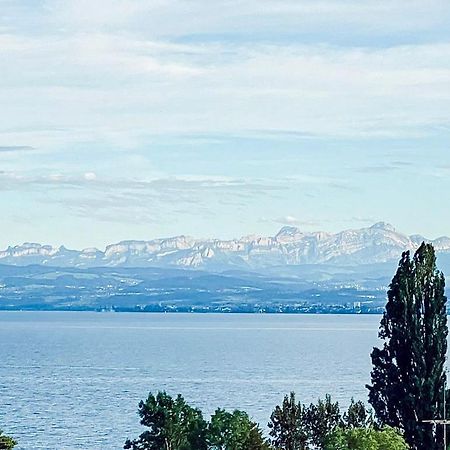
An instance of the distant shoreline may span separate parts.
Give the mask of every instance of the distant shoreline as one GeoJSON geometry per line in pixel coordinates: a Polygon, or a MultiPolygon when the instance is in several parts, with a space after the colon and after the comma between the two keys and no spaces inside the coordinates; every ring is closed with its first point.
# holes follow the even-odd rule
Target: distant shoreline
{"type": "Polygon", "coordinates": [[[184,314],[207,315],[217,315],[221,314],[232,315],[242,314],[251,315],[379,315],[383,313],[382,311],[363,311],[359,312],[355,311],[322,311],[318,312],[304,311],[232,311],[160,311],[130,310],[104,310],[84,308],[83,309],[65,308],[60,308],[56,309],[52,308],[6,308],[0,307],[0,313],[5,312],[86,312],[103,314],[106,313],[118,313],[116,314],[127,313],[154,314],[184,314]]]}

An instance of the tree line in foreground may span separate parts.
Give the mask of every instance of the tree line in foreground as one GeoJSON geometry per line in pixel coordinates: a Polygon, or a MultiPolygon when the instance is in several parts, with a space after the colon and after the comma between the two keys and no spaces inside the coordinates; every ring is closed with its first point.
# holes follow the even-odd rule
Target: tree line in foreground
{"type": "Polygon", "coordinates": [[[371,412],[366,409],[364,403],[352,401],[347,411],[341,414],[338,403],[332,401],[330,395],[314,404],[306,406],[296,401],[294,392],[286,396],[281,405],[275,407],[268,424],[269,437],[265,437],[259,425],[251,420],[246,412],[237,410],[230,412],[218,408],[207,423],[200,410],[189,405],[181,395],[173,398],[164,392],[159,392],[155,395],[150,394],[145,402],[139,404],[140,423],[149,428],[136,439],[127,441],[124,448],[134,450],[268,450],[276,449],[297,450],[319,449],[330,450],[359,449],[376,450],[405,450],[409,448],[400,432],[388,426],[380,426],[375,422],[371,412]]]}
{"type": "MultiPolygon", "coordinates": [[[[285,397],[282,403],[273,410],[268,426],[269,436],[265,436],[261,428],[243,411],[228,412],[220,408],[206,422],[201,411],[187,404],[181,394],[174,398],[163,392],[149,395],[146,401],[141,401],[139,405],[141,424],[147,428],[137,439],[126,441],[124,448],[134,450],[390,450],[445,450],[444,426],[429,422],[447,417],[450,411],[450,396],[446,386],[445,366],[448,334],[444,275],[437,270],[435,253],[432,245],[423,243],[412,257],[409,252],[403,253],[396,273],[389,287],[386,308],[380,324],[379,336],[383,343],[380,348],[374,348],[371,354],[372,363],[371,384],[367,386],[373,413],[362,403],[351,401],[350,406],[342,416],[338,404],[333,402],[330,396],[306,407],[296,401],[294,393],[285,397]]],[[[16,442],[0,433],[0,450],[11,450],[16,442]]]]}

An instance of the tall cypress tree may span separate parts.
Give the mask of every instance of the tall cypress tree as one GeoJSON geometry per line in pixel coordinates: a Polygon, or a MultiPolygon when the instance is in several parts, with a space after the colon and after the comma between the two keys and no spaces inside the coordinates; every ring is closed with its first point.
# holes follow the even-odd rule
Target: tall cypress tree
{"type": "Polygon", "coordinates": [[[396,273],[389,288],[386,309],[380,324],[379,337],[384,340],[383,348],[374,348],[371,355],[373,366],[371,377],[372,383],[369,387],[369,399],[380,422],[404,431],[405,438],[413,450],[443,450],[443,445],[434,426],[421,422],[428,419],[442,418],[443,406],[443,391],[445,383],[445,364],[448,331],[446,310],[445,281],[443,274],[437,270],[435,253],[432,245],[423,243],[412,258],[409,252],[403,253],[396,273]]]}

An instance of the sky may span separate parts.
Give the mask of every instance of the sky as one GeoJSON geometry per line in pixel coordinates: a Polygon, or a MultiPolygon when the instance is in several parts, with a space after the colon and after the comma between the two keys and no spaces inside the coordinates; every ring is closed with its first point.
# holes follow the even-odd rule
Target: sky
{"type": "Polygon", "coordinates": [[[31,241],[75,248],[98,247],[125,239],[147,239],[184,234],[200,237],[230,238],[250,234],[274,235],[285,224],[308,230],[334,231],[365,227],[379,221],[389,222],[402,232],[433,238],[450,233],[450,2],[444,0],[99,0],[0,0],[0,248],[31,241]]]}

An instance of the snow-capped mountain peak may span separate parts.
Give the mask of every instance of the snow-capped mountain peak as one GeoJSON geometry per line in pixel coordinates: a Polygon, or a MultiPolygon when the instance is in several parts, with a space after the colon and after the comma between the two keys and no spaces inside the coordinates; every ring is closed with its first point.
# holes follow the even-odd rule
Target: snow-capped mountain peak
{"type": "Polygon", "coordinates": [[[443,237],[430,241],[419,235],[408,236],[399,232],[389,223],[380,222],[366,228],[347,230],[337,233],[313,232],[304,232],[293,226],[284,226],[275,236],[261,236],[253,235],[231,240],[210,239],[202,240],[183,235],[146,241],[128,240],[109,245],[102,251],[95,248],[89,248],[80,251],[34,243],[26,243],[12,247],[0,252],[0,264],[20,265],[39,264],[75,267],[124,266],[145,267],[186,267],[219,270],[234,268],[261,269],[268,267],[288,265],[317,264],[354,265],[377,263],[398,259],[401,253],[406,250],[414,251],[423,240],[434,243],[437,252],[450,253],[450,238],[443,237]]]}

